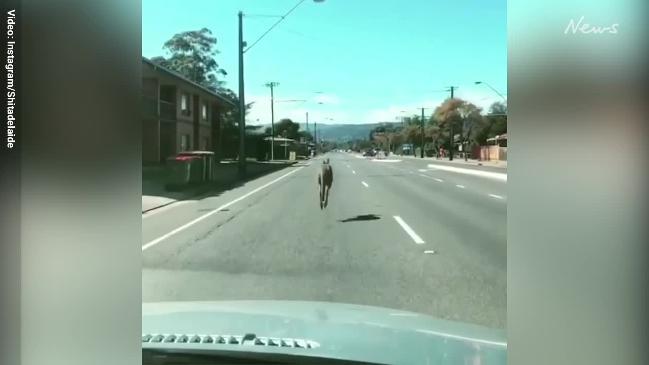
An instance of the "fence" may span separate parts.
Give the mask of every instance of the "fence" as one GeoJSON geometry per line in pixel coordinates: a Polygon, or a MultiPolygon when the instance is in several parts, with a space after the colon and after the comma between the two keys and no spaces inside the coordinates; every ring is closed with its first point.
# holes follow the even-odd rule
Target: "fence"
{"type": "Polygon", "coordinates": [[[507,161],[507,147],[493,146],[480,146],[480,160],[487,161],[507,161]]]}

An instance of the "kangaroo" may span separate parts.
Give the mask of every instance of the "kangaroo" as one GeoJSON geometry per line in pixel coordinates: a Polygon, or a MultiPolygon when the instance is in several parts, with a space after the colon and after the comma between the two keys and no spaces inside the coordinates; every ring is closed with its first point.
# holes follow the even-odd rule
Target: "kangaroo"
{"type": "Polygon", "coordinates": [[[324,160],[321,168],[321,170],[318,176],[320,208],[322,209],[327,207],[328,203],[328,197],[333,181],[333,171],[328,158],[324,160]]]}

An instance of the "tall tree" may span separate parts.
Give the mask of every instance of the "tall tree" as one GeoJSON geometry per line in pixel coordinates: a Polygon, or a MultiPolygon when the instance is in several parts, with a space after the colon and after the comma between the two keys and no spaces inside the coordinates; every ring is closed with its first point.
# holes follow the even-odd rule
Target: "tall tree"
{"type": "Polygon", "coordinates": [[[490,107],[488,117],[491,121],[490,130],[490,137],[507,133],[507,105],[501,102],[494,102],[490,107]]]}
{"type": "Polygon", "coordinates": [[[495,102],[490,106],[488,114],[484,116],[484,126],[478,132],[476,138],[479,144],[483,145],[487,143],[486,140],[489,138],[507,133],[507,105],[501,102],[495,102]]]}
{"type": "Polygon", "coordinates": [[[435,117],[439,122],[439,126],[442,131],[440,134],[440,144],[447,150],[451,148],[453,141],[453,137],[459,130],[461,120],[458,112],[458,108],[461,104],[462,100],[455,98],[451,99],[448,99],[436,108],[434,112],[435,117]]]}
{"type": "Polygon", "coordinates": [[[468,147],[475,142],[477,136],[483,126],[483,118],[480,112],[482,110],[473,104],[458,98],[448,99],[436,108],[434,115],[439,122],[441,142],[449,148],[455,140],[454,136],[459,135],[464,146],[468,147]]]}
{"type": "Polygon", "coordinates": [[[169,55],[168,57],[159,56],[151,59],[152,61],[177,72],[191,80],[215,91],[223,88],[223,81],[218,78],[227,73],[220,68],[214,56],[220,52],[216,49],[217,39],[207,27],[196,31],[187,31],[175,34],[172,38],[165,42],[163,48],[169,55]]]}
{"type": "Polygon", "coordinates": [[[503,115],[503,116],[507,114],[507,106],[505,103],[501,102],[497,101],[499,102],[495,102],[490,106],[489,110],[489,114],[493,114],[492,115],[496,114],[503,115]]]}
{"type": "Polygon", "coordinates": [[[290,119],[286,118],[282,118],[279,122],[275,123],[274,130],[275,136],[279,136],[287,138],[294,139],[298,140],[300,136],[299,133],[299,128],[300,128],[299,124],[294,122],[290,119]]]}

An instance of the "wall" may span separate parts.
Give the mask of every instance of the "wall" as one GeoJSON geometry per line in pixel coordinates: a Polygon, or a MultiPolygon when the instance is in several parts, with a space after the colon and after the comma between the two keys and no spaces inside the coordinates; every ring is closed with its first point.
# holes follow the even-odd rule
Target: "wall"
{"type": "Polygon", "coordinates": [[[160,161],[159,148],[159,137],[160,133],[159,128],[159,124],[157,119],[144,119],[142,126],[142,158],[143,162],[150,163],[156,163],[160,161]]]}
{"type": "Polygon", "coordinates": [[[507,161],[507,147],[493,146],[481,146],[479,152],[480,156],[480,160],[489,161],[507,161]]]}
{"type": "Polygon", "coordinates": [[[194,131],[193,126],[191,122],[184,122],[178,121],[176,125],[176,146],[175,153],[181,152],[181,136],[186,134],[189,135],[189,144],[187,150],[191,150],[195,149],[194,143],[194,131]]]}
{"type": "Polygon", "coordinates": [[[196,149],[203,150],[213,151],[213,148],[211,128],[209,125],[200,125],[199,128],[199,143],[196,147],[196,149]],[[206,138],[207,140],[207,146],[203,146],[203,139],[206,138]]]}

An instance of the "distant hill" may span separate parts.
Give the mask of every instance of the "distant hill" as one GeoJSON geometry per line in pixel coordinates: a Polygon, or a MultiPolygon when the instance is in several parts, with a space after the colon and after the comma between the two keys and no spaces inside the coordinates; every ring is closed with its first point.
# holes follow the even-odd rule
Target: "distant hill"
{"type": "MultiPolygon", "coordinates": [[[[318,123],[317,126],[318,137],[324,140],[341,142],[358,139],[368,139],[370,131],[376,127],[382,125],[397,124],[399,123],[381,123],[359,124],[324,124],[318,123]]],[[[300,130],[306,130],[306,123],[300,123],[300,130]]],[[[313,134],[313,124],[309,122],[309,131],[313,134]]],[[[258,130],[265,130],[266,127],[270,127],[270,124],[264,125],[258,130]]]]}

